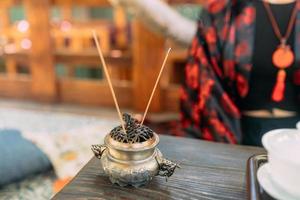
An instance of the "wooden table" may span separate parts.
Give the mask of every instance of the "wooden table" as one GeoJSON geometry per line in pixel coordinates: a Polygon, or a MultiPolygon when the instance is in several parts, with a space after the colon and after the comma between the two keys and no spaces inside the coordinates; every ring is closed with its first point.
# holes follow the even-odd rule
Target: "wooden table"
{"type": "Polygon", "coordinates": [[[158,199],[232,199],[242,200],[247,198],[246,191],[246,161],[251,155],[264,152],[265,151],[261,148],[213,143],[194,139],[178,138],[167,136],[160,136],[161,141],[159,147],[166,158],[179,162],[182,169],[177,169],[172,177],[170,177],[167,183],[163,177],[155,177],[149,185],[138,189],[132,188],[123,188],[111,184],[109,180],[104,174],[100,164],[100,160],[93,158],[88,163],[69,184],[60,191],[53,199],[61,199],[119,199],[125,200],[134,199],[149,199],[153,200],[158,199]]]}

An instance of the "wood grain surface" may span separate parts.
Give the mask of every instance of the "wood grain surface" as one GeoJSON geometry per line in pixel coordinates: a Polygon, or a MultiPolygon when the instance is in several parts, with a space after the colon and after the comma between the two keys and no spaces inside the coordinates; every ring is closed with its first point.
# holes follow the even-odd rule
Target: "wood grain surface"
{"type": "Polygon", "coordinates": [[[264,152],[262,148],[212,143],[199,140],[166,136],[160,136],[161,141],[159,147],[165,157],[179,163],[181,168],[176,170],[173,176],[168,179],[168,183],[163,177],[155,177],[149,185],[137,189],[128,187],[124,188],[111,184],[106,175],[104,174],[100,164],[100,160],[93,158],[89,162],[68,185],[59,192],[53,199],[111,199],[120,199],[124,200],[139,199],[137,200],[149,199],[153,200],[160,199],[233,199],[239,200],[246,199],[246,166],[247,160],[251,155],[264,152]]]}

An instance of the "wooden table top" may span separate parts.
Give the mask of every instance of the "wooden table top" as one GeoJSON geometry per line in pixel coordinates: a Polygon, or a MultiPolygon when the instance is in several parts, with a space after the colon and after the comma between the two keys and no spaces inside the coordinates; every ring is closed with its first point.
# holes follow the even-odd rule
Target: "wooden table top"
{"type": "Polygon", "coordinates": [[[101,167],[100,160],[93,158],[88,163],[67,186],[64,187],[53,199],[121,199],[125,200],[138,199],[152,199],[150,200],[160,199],[238,199],[236,200],[246,199],[246,164],[247,160],[251,155],[266,152],[261,148],[213,143],[194,139],[178,138],[167,136],[160,136],[160,141],[159,148],[166,158],[175,161],[180,164],[181,169],[176,169],[175,173],[167,181],[162,177],[155,177],[149,185],[137,189],[133,188],[124,188],[111,184],[108,178],[104,173],[101,167]]]}

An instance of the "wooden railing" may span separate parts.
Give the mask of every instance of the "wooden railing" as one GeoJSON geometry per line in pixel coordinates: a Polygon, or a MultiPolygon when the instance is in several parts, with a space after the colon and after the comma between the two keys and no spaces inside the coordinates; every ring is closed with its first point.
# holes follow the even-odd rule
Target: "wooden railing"
{"type": "MultiPolygon", "coordinates": [[[[114,19],[112,23],[117,31],[114,46],[111,45],[109,28],[110,24],[106,21],[99,21],[77,22],[72,19],[72,5],[106,7],[111,5],[105,0],[5,0],[0,2],[1,35],[6,37],[11,44],[5,45],[3,57],[5,60],[6,72],[0,75],[0,96],[15,98],[23,98],[49,102],[62,102],[108,106],[113,106],[113,101],[105,80],[85,79],[79,79],[75,77],[75,69],[77,65],[84,64],[88,67],[99,69],[100,63],[91,35],[91,29],[95,29],[99,34],[101,44],[113,79],[113,83],[121,106],[134,109],[140,111],[144,109],[159,70],[165,51],[165,47],[169,44],[163,37],[152,32],[136,19],[129,22],[122,8],[118,7],[114,8],[114,19]],[[16,4],[21,4],[25,7],[26,19],[30,26],[28,31],[19,31],[20,27],[10,24],[8,8],[16,4]],[[51,23],[49,12],[52,5],[61,7],[62,19],[58,24],[51,23]],[[62,77],[58,77],[55,70],[55,63],[63,64],[66,74],[62,77]],[[132,32],[132,43],[128,40],[126,28],[131,22],[132,32]],[[20,73],[20,66],[24,68],[28,73],[20,73]]],[[[178,85],[171,83],[171,68],[175,61],[183,62],[186,56],[186,49],[174,49],[168,62],[169,66],[162,77],[160,86],[156,93],[151,106],[151,111],[178,110],[178,85]]]]}

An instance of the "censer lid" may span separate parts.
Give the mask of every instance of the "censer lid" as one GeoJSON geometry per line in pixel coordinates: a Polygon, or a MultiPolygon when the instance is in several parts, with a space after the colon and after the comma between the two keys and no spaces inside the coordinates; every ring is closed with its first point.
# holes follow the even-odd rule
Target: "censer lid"
{"type": "Polygon", "coordinates": [[[124,113],[126,114],[123,114],[123,119],[125,123],[126,134],[123,130],[122,126],[118,126],[113,129],[105,138],[105,143],[109,146],[122,150],[130,150],[147,149],[157,145],[159,141],[157,134],[153,132],[150,128],[144,125],[142,125],[135,119],[128,114],[124,113]]]}

